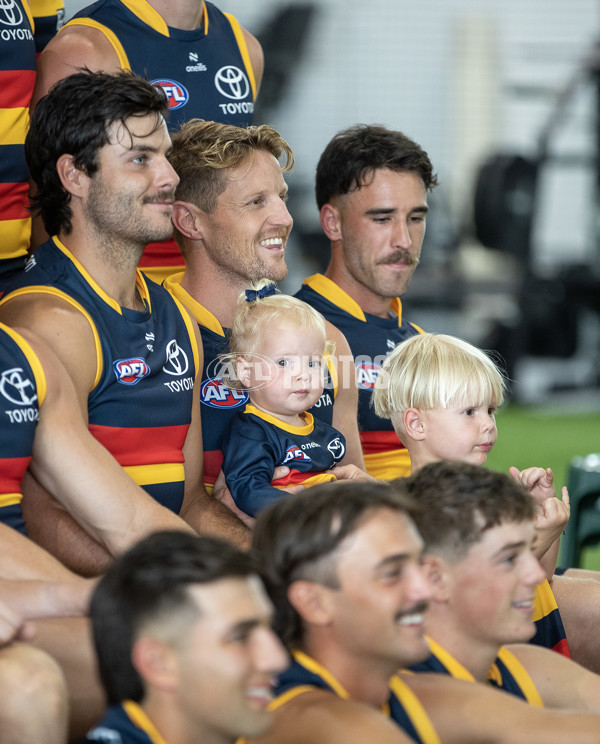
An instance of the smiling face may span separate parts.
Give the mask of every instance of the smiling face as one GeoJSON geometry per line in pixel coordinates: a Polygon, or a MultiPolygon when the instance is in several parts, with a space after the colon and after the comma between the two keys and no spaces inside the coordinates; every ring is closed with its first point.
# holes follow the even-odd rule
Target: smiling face
{"type": "Polygon", "coordinates": [[[401,513],[384,508],[379,509],[339,545],[336,570],[340,588],[327,590],[333,605],[333,621],[337,643],[347,651],[359,666],[361,662],[370,667],[377,665],[390,674],[400,667],[421,661],[428,655],[428,648],[424,638],[424,615],[431,592],[421,562],[423,543],[412,522],[401,513]]]}
{"type": "Polygon", "coordinates": [[[256,355],[248,355],[246,373],[240,376],[249,393],[251,402],[257,407],[271,414],[290,425],[297,426],[306,423],[298,416],[313,406],[319,399],[323,391],[324,381],[324,361],[325,339],[322,333],[315,329],[307,327],[299,329],[296,325],[281,323],[275,326],[269,326],[260,343],[255,346],[256,355]]]}
{"type": "Polygon", "coordinates": [[[332,199],[332,204],[323,206],[322,220],[325,231],[332,240],[334,251],[332,263],[333,274],[327,273],[367,312],[378,315],[381,307],[389,308],[391,299],[404,294],[419,260],[425,232],[425,218],[427,211],[426,189],[420,177],[414,173],[393,171],[385,168],[377,170],[364,186],[343,196],[332,199]],[[325,218],[328,213],[332,219],[330,225],[325,218]]]}
{"type": "Polygon", "coordinates": [[[487,401],[481,404],[465,405],[452,405],[447,408],[437,408],[429,410],[420,410],[419,415],[425,436],[423,442],[427,454],[423,453],[421,465],[439,460],[459,461],[483,466],[497,439],[497,429],[495,419],[496,405],[487,401]]]}
{"type": "Polygon", "coordinates": [[[177,671],[177,695],[181,712],[188,731],[195,732],[196,741],[231,742],[240,736],[255,736],[264,732],[271,723],[271,714],[266,710],[272,696],[272,680],[275,675],[285,669],[289,662],[283,647],[271,628],[271,606],[258,577],[224,579],[204,585],[191,585],[188,591],[200,609],[200,616],[175,645],[173,650],[177,671]]]}
{"type": "Polygon", "coordinates": [[[249,285],[264,277],[275,282],[281,281],[286,275],[285,249],[293,222],[286,206],[287,189],[279,162],[272,154],[263,150],[257,150],[239,166],[227,171],[226,189],[218,196],[216,208],[209,214],[203,213],[203,242],[208,257],[223,274],[237,284],[249,285]]]}
{"type": "Polygon", "coordinates": [[[166,156],[171,144],[165,121],[161,118],[158,128],[156,115],[152,114],[140,117],[131,117],[123,124],[115,122],[109,127],[109,143],[100,149],[98,155],[99,168],[92,177],[86,177],[87,191],[82,202],[82,207],[90,232],[110,244],[132,244],[144,247],[148,242],[165,240],[172,234],[171,217],[175,188],[179,180],[166,156]]]}
{"type": "Polygon", "coordinates": [[[455,624],[470,644],[487,647],[494,656],[499,646],[509,643],[527,642],[534,634],[535,626],[532,619],[535,587],[545,579],[543,570],[532,552],[536,531],[531,520],[522,523],[506,522],[485,531],[480,541],[473,546],[464,559],[448,567],[449,577],[449,595],[455,624]]]}

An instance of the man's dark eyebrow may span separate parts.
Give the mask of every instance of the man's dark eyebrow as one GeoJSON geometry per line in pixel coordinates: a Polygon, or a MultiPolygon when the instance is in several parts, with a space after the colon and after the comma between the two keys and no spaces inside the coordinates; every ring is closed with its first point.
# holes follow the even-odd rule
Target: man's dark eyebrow
{"type": "Polygon", "coordinates": [[[399,553],[389,556],[388,556],[380,561],[376,566],[376,570],[386,569],[385,568],[391,565],[398,564],[402,564],[407,562],[413,559],[414,555],[407,553],[399,553]]]}
{"type": "Polygon", "coordinates": [[[506,544],[496,551],[495,557],[499,557],[506,553],[512,552],[516,550],[522,550],[528,546],[525,541],[521,540],[513,543],[506,544]]]}
{"type": "MultiPolygon", "coordinates": [[[[373,208],[366,211],[365,214],[367,216],[380,216],[392,214],[396,214],[398,212],[397,208],[373,208]]],[[[413,208],[410,212],[410,214],[426,214],[429,210],[428,206],[424,205],[413,208]]]]}

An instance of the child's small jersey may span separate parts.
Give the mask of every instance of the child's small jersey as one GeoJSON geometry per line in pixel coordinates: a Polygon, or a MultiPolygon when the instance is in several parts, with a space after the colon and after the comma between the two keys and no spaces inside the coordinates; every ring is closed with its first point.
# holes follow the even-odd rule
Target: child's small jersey
{"type": "Polygon", "coordinates": [[[325,472],[342,460],[346,449],[345,438],[339,431],[316,419],[309,413],[304,414],[306,424],[299,426],[289,425],[249,404],[242,413],[238,414],[232,421],[228,435],[223,438],[223,469],[227,484],[238,507],[251,516],[255,516],[261,510],[282,497],[280,489],[299,484],[308,485],[335,480],[334,476],[325,472]],[[290,468],[289,475],[272,482],[274,467],[284,465],[290,468]]]}

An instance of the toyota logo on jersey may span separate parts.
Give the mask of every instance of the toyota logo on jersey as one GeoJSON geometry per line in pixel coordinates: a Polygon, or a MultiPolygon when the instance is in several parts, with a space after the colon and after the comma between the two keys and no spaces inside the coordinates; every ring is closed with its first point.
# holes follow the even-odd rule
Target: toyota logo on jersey
{"type": "Polygon", "coordinates": [[[360,389],[373,390],[378,376],[381,370],[381,366],[371,362],[364,361],[356,365],[356,369],[357,383],[360,389]]]}
{"type": "Polygon", "coordinates": [[[287,448],[285,456],[281,464],[283,465],[293,460],[309,462],[311,461],[311,458],[301,449],[297,445],[293,445],[287,448]]]}
{"type": "Polygon", "coordinates": [[[248,400],[248,395],[246,391],[233,389],[227,386],[221,378],[211,378],[204,381],[201,386],[200,393],[200,398],[202,403],[214,408],[235,408],[246,404],[248,400]]]}
{"type": "Polygon", "coordinates": [[[176,81],[168,79],[159,79],[151,81],[152,85],[162,88],[167,98],[170,111],[183,107],[189,100],[189,94],[186,88],[180,83],[176,81]]]}
{"type": "Polygon", "coordinates": [[[150,374],[150,368],[142,357],[128,359],[118,360],[113,362],[113,368],[118,382],[127,385],[134,385],[150,374]]]}

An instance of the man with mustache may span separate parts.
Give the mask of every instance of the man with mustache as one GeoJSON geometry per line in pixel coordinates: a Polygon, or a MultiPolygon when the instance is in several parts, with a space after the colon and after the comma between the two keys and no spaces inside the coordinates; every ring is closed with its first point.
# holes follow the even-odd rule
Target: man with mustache
{"type": "Polygon", "coordinates": [[[281,500],[258,515],[252,541],[260,562],[262,578],[275,609],[274,627],[292,654],[292,665],[279,677],[272,705],[273,725],[269,732],[251,740],[253,744],[407,744],[552,744],[597,742],[600,717],[591,711],[593,705],[580,705],[574,711],[538,708],[492,687],[440,674],[398,674],[399,668],[425,660],[429,653],[424,634],[432,592],[422,560],[424,543],[410,515],[414,508],[403,491],[403,484],[347,481],[336,486],[320,485],[281,500]]]}
{"type": "MultiPolygon", "coordinates": [[[[29,169],[38,189],[32,203],[40,213],[51,238],[33,254],[23,274],[3,297],[2,320],[34,331],[52,347],[70,375],[91,433],[109,450],[130,476],[160,503],[180,515],[194,528],[244,543],[248,530],[228,509],[207,495],[202,484],[202,444],[195,378],[202,365],[202,349],[197,328],[186,310],[162,288],[144,277],[136,267],[147,242],[164,239],[172,233],[171,215],[178,178],[166,157],[171,145],[165,121],[169,105],[163,92],[132,73],[80,73],[61,80],[37,105],[25,144],[29,169]]],[[[23,508],[30,535],[77,572],[92,576],[108,565],[109,555],[61,509],[57,509],[31,476],[23,484],[23,508]]]]}
{"type": "Polygon", "coordinates": [[[318,163],[316,177],[316,195],[323,230],[331,242],[331,258],[325,274],[316,274],[306,279],[297,296],[314,307],[345,335],[354,357],[359,391],[359,427],[366,468],[371,475],[379,479],[389,480],[410,474],[410,461],[407,451],[397,439],[389,422],[384,422],[374,414],[370,402],[375,379],[386,356],[395,346],[421,330],[403,318],[400,296],[404,294],[419,260],[425,232],[428,193],[438,184],[430,159],[419,145],[401,133],[378,126],[358,125],[337,133],[325,148],[318,163]]]}
{"type": "MultiPolygon", "coordinates": [[[[293,165],[293,151],[278,132],[268,125],[244,128],[217,122],[195,119],[185,123],[173,137],[173,149],[168,156],[179,178],[172,218],[176,237],[185,261],[185,272],[169,277],[163,284],[194,316],[200,328],[205,358],[200,395],[204,449],[204,475],[207,488],[213,488],[222,464],[221,440],[231,421],[248,401],[246,391],[233,390],[224,383],[219,355],[228,351],[228,341],[239,294],[263,277],[280,283],[287,275],[286,248],[293,221],[286,205],[288,187],[283,176],[293,165]]],[[[339,379],[336,392],[327,389],[311,412],[316,416],[326,411],[325,420],[346,437],[346,456],[336,471],[337,478],[344,478],[344,464],[363,465],[356,421],[357,394],[352,375],[339,366],[331,374],[339,379]]],[[[347,342],[341,333],[328,322],[327,338],[335,344],[337,357],[351,358],[347,342]]]]}

